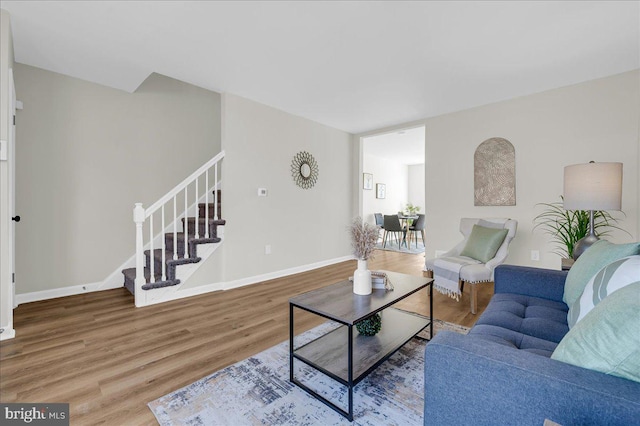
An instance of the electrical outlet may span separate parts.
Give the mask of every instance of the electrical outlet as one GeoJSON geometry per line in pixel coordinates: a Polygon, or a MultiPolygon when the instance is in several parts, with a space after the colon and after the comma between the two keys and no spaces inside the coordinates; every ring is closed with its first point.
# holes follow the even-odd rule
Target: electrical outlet
{"type": "Polygon", "coordinates": [[[268,192],[266,188],[258,188],[258,196],[262,197],[266,197],[268,194],[268,192]]]}
{"type": "Polygon", "coordinates": [[[272,251],[271,245],[265,245],[265,255],[270,255],[272,251]]]}
{"type": "Polygon", "coordinates": [[[539,250],[531,250],[531,260],[534,261],[539,261],[540,259],[540,255],[539,250]]]}

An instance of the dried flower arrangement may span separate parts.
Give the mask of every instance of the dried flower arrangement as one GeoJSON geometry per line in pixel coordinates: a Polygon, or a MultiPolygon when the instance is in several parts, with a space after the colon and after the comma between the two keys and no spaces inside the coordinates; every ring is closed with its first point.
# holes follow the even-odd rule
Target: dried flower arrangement
{"type": "Polygon", "coordinates": [[[362,221],[361,217],[356,217],[350,226],[351,242],[354,256],[362,260],[367,260],[371,258],[376,245],[376,243],[379,237],[379,228],[376,226],[362,221]]]}

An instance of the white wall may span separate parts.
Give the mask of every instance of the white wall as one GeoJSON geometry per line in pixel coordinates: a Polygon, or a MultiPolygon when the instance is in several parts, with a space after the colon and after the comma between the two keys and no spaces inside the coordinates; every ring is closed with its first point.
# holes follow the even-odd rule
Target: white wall
{"type": "MultiPolygon", "coordinates": [[[[13,334],[13,321],[12,272],[11,258],[9,254],[11,247],[11,242],[8,236],[11,220],[8,208],[9,191],[8,184],[9,171],[6,161],[0,160],[0,328],[6,329],[0,338],[13,334]]],[[[10,111],[10,101],[9,70],[14,67],[13,45],[9,14],[4,10],[0,9],[0,139],[7,142],[9,135],[9,124],[12,119],[12,111],[10,111]]]]}
{"type": "Polygon", "coordinates": [[[537,203],[559,201],[563,190],[563,166],[594,160],[600,162],[611,161],[624,163],[623,208],[627,218],[620,223],[633,237],[618,233],[613,234],[611,240],[621,243],[639,239],[638,218],[639,170],[640,70],[614,76],[433,118],[426,120],[426,152],[425,177],[427,212],[427,256],[433,256],[435,250],[452,248],[461,238],[458,227],[460,217],[508,217],[519,220],[519,227],[508,258],[508,263],[557,268],[561,267],[559,257],[551,253],[553,249],[548,236],[537,231],[532,233],[533,219],[541,210],[537,203]],[[504,137],[514,145],[516,153],[516,207],[474,207],[473,154],[479,144],[490,137],[504,137]],[[530,261],[531,249],[540,251],[540,262],[530,261]]]}
{"type": "Polygon", "coordinates": [[[25,65],[16,64],[16,86],[18,98],[25,103],[17,118],[17,211],[23,219],[17,233],[17,293],[21,294],[103,281],[135,252],[135,239],[132,212],[135,201],[148,206],[220,151],[220,94],[153,73],[133,94],[25,65]]]}
{"type": "Polygon", "coordinates": [[[419,213],[425,213],[425,168],[424,164],[408,165],[408,202],[420,207],[419,213]]]}
{"type": "MultiPolygon", "coordinates": [[[[223,250],[224,280],[230,282],[324,262],[330,262],[352,255],[347,228],[354,214],[354,199],[353,168],[357,161],[353,156],[352,135],[231,94],[225,94],[223,102],[223,148],[226,154],[223,170],[224,215],[227,220],[223,250]],[[314,187],[306,190],[297,186],[292,179],[291,164],[294,155],[301,150],[313,154],[319,166],[319,179],[314,187]],[[268,197],[258,197],[257,188],[268,188],[268,197]],[[265,254],[265,245],[271,245],[272,254],[265,254]]],[[[193,278],[206,284],[206,273],[199,271],[193,278]]]]}

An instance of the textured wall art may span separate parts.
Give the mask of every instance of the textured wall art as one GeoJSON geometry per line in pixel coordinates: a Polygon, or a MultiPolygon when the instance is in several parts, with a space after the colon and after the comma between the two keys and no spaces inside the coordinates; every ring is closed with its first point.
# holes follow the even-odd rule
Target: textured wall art
{"type": "Polygon", "coordinates": [[[508,140],[501,138],[491,138],[481,143],[476,150],[474,156],[474,206],[516,206],[515,175],[515,150],[513,146],[508,140]]]}

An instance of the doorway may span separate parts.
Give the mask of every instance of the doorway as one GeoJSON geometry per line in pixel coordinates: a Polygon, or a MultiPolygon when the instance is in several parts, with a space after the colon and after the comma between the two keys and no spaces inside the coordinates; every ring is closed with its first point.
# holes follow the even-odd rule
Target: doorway
{"type": "Polygon", "coordinates": [[[362,170],[363,174],[362,197],[362,208],[361,215],[366,222],[375,224],[374,212],[388,215],[406,211],[408,203],[419,208],[419,213],[424,213],[426,209],[425,198],[425,126],[421,125],[416,127],[404,128],[362,138],[362,170]],[[365,185],[367,180],[371,181],[371,185],[365,185]]]}

